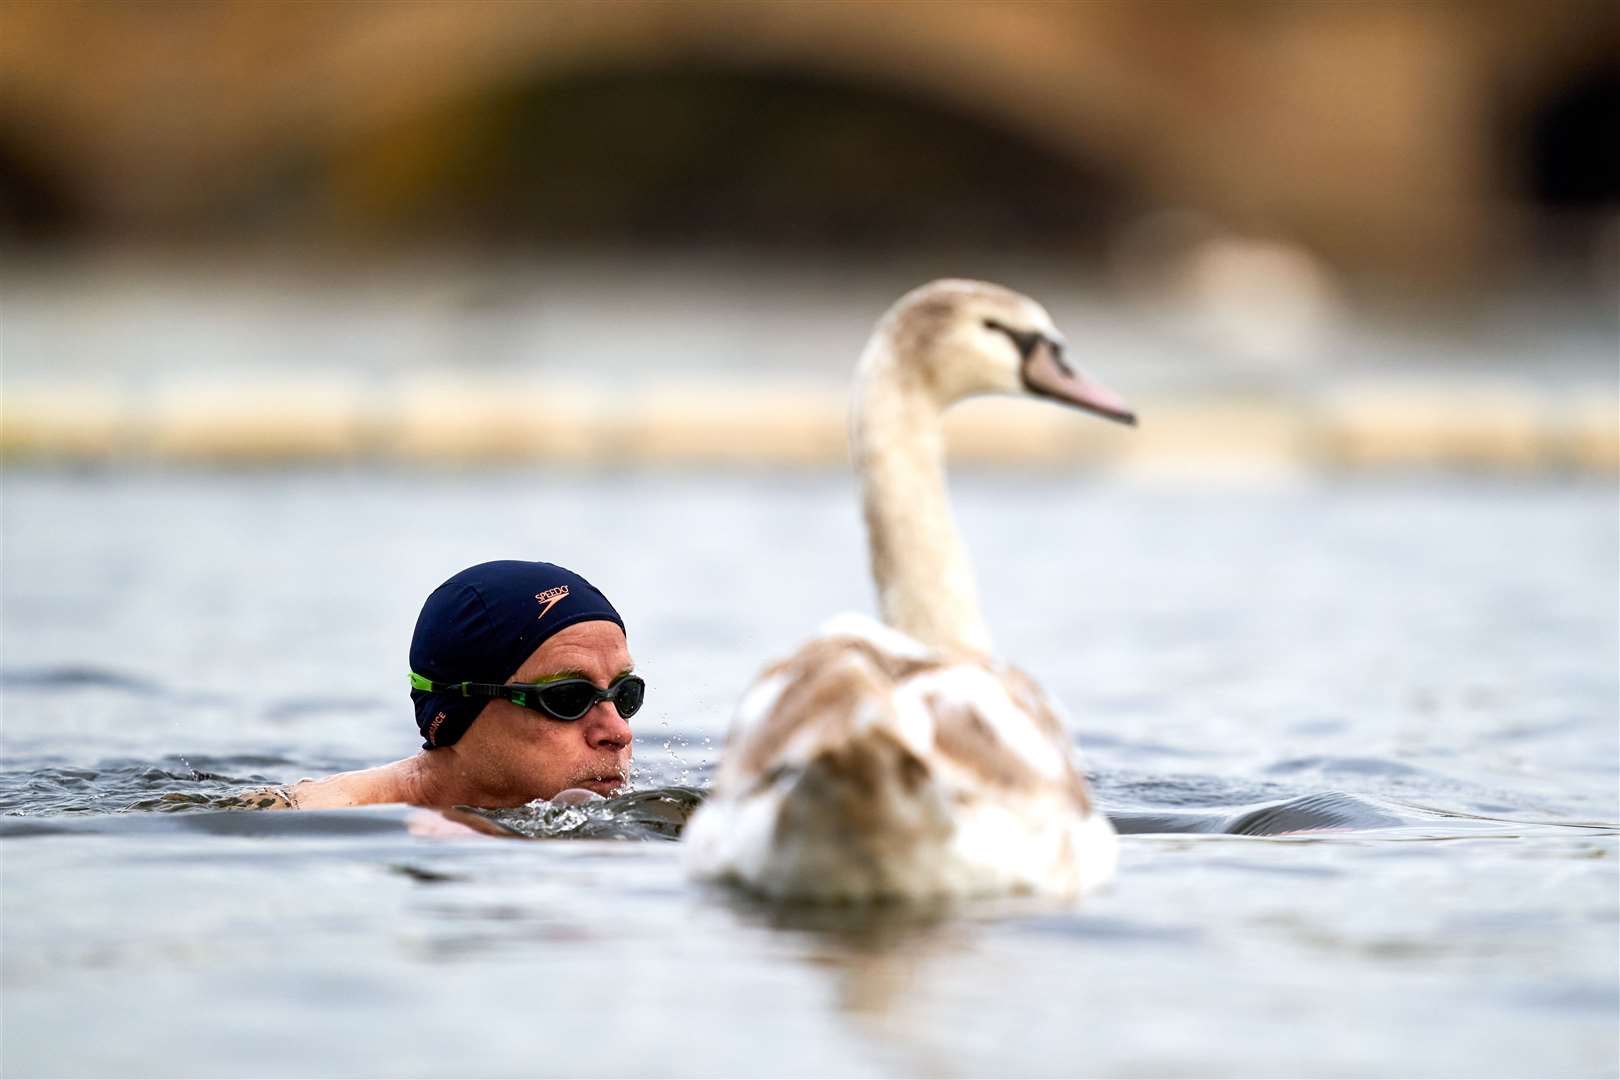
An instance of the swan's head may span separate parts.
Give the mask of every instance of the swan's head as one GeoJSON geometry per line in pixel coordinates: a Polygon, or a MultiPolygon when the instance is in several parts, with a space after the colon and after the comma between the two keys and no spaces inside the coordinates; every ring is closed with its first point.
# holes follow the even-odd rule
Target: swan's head
{"type": "Polygon", "coordinates": [[[888,352],[905,376],[926,387],[941,407],[966,397],[981,394],[1030,394],[1084,409],[1109,419],[1135,425],[1135,415],[1121,397],[1071,366],[1065,354],[1066,344],[1046,310],[1031,298],[993,283],[945,278],[922,286],[902,297],[884,318],[879,333],[887,338],[888,352]]]}

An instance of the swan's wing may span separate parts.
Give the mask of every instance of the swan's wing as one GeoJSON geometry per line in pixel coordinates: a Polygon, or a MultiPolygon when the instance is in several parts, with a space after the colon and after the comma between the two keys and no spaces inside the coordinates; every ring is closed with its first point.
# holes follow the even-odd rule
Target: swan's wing
{"type": "Polygon", "coordinates": [[[862,632],[859,621],[828,624],[835,632],[814,638],[794,654],[767,667],[744,696],[736,710],[715,787],[719,794],[747,791],[768,774],[808,764],[821,753],[845,743],[861,731],[873,728],[895,728],[894,690],[898,683],[920,672],[937,669],[948,662],[944,657],[883,626],[871,624],[900,643],[862,632]]]}
{"type": "Polygon", "coordinates": [[[716,785],[717,794],[739,794],[787,770],[800,768],[867,735],[881,732],[957,788],[1062,800],[1084,815],[1093,807],[1068,734],[1056,708],[1025,672],[966,654],[952,655],[928,648],[905,635],[860,616],[840,616],[795,654],[768,667],[739,704],[716,785]]]}
{"type": "Polygon", "coordinates": [[[1113,833],[1104,815],[1095,812],[1058,712],[1025,674],[973,656],[880,647],[881,637],[841,632],[813,640],[793,655],[767,668],[740,704],[713,789],[685,831],[688,868],[701,877],[733,880],[765,894],[806,899],[845,900],[1028,891],[1075,895],[1113,873],[1113,833]]]}
{"type": "Polygon", "coordinates": [[[902,659],[875,647],[865,635],[842,634],[815,638],[796,653],[767,667],[739,704],[711,792],[683,831],[683,854],[690,872],[701,878],[730,880],[762,893],[805,897],[824,887],[847,888],[851,898],[871,890],[868,878],[839,873],[840,863],[873,861],[859,849],[860,836],[874,832],[860,826],[870,817],[869,796],[890,788],[877,773],[890,768],[901,753],[896,741],[876,733],[894,729],[894,675],[933,661],[902,659]]]}
{"type": "Polygon", "coordinates": [[[838,615],[798,652],[765,668],[737,707],[716,784],[719,793],[744,791],[785,767],[800,767],[869,730],[881,730],[924,761],[936,761],[963,785],[1068,798],[1081,813],[1090,813],[1090,797],[1058,709],[1022,670],[966,654],[945,654],[863,615],[838,615]]]}
{"type": "Polygon", "coordinates": [[[932,760],[955,789],[993,798],[1051,800],[1083,816],[1092,812],[1093,804],[1066,727],[1054,705],[1025,673],[1009,666],[963,661],[917,672],[901,681],[894,692],[898,711],[924,717],[932,732],[932,760]]]}

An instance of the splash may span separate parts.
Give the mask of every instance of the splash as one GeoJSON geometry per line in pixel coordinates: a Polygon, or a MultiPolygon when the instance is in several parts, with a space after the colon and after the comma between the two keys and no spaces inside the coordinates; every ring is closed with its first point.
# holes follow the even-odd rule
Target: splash
{"type": "Polygon", "coordinates": [[[552,800],[536,800],[517,808],[488,810],[466,807],[460,809],[475,813],[515,834],[530,839],[619,839],[628,840],[677,839],[689,816],[701,802],[705,794],[696,788],[673,785],[633,791],[607,798],[581,792],[589,798],[577,798],[574,791],[564,792],[552,800]]]}

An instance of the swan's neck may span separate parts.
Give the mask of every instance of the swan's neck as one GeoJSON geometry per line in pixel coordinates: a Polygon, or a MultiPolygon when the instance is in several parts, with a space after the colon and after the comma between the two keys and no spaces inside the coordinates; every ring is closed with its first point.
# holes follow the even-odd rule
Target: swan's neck
{"type": "Polygon", "coordinates": [[[981,612],[971,564],[951,512],[944,471],[943,408],[927,386],[898,362],[883,335],[878,335],[862,359],[852,417],[852,456],[861,481],[872,569],[884,622],[932,646],[966,648],[989,655],[993,648],[981,612]]]}

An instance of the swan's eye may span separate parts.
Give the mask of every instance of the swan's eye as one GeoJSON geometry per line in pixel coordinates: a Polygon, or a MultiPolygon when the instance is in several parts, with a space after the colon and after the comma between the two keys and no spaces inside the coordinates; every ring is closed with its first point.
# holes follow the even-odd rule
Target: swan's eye
{"type": "Polygon", "coordinates": [[[1022,360],[1028,361],[1037,346],[1043,339],[1043,335],[1037,332],[1018,331],[996,320],[986,318],[982,323],[987,329],[1007,335],[1012,340],[1022,360]]]}
{"type": "Polygon", "coordinates": [[[1072,367],[1065,360],[1063,342],[1047,339],[1048,348],[1055,366],[1066,376],[1073,377],[1077,374],[1072,367]]]}

